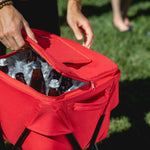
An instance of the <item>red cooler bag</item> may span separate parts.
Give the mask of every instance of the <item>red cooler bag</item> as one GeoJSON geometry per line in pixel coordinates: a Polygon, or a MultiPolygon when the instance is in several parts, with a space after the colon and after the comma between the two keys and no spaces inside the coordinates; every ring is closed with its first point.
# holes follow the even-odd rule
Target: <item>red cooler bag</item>
{"type": "MultiPolygon", "coordinates": [[[[56,97],[44,95],[38,92],[29,86],[22,83],[0,71],[0,123],[3,133],[3,138],[11,143],[15,145],[25,129],[31,132],[25,134],[26,137],[20,147],[24,150],[73,150],[74,148],[72,143],[68,139],[68,135],[74,135],[74,137],[83,150],[89,146],[94,133],[100,118],[104,116],[100,129],[99,129],[94,142],[100,141],[106,137],[109,129],[110,111],[116,107],[119,101],[118,94],[118,89],[120,73],[118,66],[106,57],[94,51],[84,47],[74,41],[57,36],[41,30],[33,29],[37,40],[38,44],[33,41],[24,34],[25,39],[37,53],[43,57],[51,67],[63,75],[76,80],[86,83],[85,85],[56,97]]],[[[5,57],[8,58],[19,53],[14,51],[13,53],[0,57],[1,58],[5,57]]]]}

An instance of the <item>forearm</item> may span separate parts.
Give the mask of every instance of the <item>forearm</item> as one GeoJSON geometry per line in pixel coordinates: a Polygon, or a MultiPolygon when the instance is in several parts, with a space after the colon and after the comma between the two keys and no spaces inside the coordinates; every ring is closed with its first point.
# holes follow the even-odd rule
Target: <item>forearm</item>
{"type": "Polygon", "coordinates": [[[80,4],[82,3],[82,0],[69,0],[67,1],[72,1],[76,2],[80,4]]]}
{"type": "Polygon", "coordinates": [[[82,0],[66,0],[69,1],[73,1],[77,2],[81,4],[82,0]]]}

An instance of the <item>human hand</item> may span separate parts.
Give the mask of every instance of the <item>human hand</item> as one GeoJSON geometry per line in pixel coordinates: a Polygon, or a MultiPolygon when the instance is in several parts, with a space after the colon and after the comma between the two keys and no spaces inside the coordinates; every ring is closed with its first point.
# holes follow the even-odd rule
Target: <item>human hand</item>
{"type": "Polygon", "coordinates": [[[21,31],[23,29],[24,29],[26,33],[32,40],[36,41],[34,34],[30,28],[27,22],[19,12],[11,5],[6,5],[8,6],[4,6],[1,10],[0,8],[0,41],[8,48],[14,51],[16,50],[20,50],[20,49],[24,48],[25,44],[25,42],[22,36],[21,31]]]}
{"type": "Polygon", "coordinates": [[[83,47],[84,46],[88,48],[90,48],[92,46],[94,39],[94,35],[91,22],[82,14],[81,10],[81,6],[77,1],[73,0],[68,0],[67,15],[67,21],[69,25],[73,31],[77,40],[82,40],[83,38],[82,34],[83,33],[84,37],[83,47]],[[80,32],[82,31],[82,33],[80,32]]]}

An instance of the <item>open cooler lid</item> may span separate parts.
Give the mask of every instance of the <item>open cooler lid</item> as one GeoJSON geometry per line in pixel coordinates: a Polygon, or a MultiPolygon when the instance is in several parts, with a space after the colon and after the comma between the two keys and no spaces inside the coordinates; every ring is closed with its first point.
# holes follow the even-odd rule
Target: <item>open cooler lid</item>
{"type": "Polygon", "coordinates": [[[28,37],[26,39],[30,44],[39,54],[43,56],[52,67],[58,71],[58,72],[63,73],[68,76],[81,81],[89,81],[93,80],[99,76],[103,76],[113,74],[117,72],[118,70],[118,66],[109,59],[103,55],[100,54],[94,51],[84,47],[76,42],[75,41],[60,37],[56,35],[48,33],[48,32],[36,29],[32,29],[38,42],[38,44],[33,41],[28,37]]]}

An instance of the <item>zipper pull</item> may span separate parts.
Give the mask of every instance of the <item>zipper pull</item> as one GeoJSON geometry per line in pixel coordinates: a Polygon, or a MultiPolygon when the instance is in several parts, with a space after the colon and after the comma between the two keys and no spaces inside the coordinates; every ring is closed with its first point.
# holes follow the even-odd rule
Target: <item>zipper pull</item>
{"type": "Polygon", "coordinates": [[[91,81],[91,86],[94,91],[95,88],[94,81],[91,81]]]}

